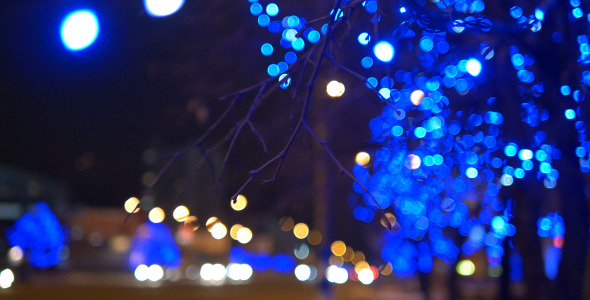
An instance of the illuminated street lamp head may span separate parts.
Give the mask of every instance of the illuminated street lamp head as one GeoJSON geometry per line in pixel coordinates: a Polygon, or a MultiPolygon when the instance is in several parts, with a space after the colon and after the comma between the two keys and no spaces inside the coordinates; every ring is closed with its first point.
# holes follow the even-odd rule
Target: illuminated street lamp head
{"type": "Polygon", "coordinates": [[[84,9],[80,10],[77,10],[67,15],[63,20],[60,31],[61,40],[66,48],[71,51],[79,51],[88,47],[94,43],[98,36],[99,32],[99,23],[95,14],[91,10],[84,9]]]}

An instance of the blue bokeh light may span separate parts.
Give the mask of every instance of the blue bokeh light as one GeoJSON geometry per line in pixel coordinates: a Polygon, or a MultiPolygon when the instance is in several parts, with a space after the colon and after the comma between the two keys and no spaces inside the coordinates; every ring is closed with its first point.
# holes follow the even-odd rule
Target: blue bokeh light
{"type": "Polygon", "coordinates": [[[147,14],[153,17],[165,17],[173,14],[177,12],[183,5],[185,1],[183,0],[144,0],[144,7],[147,14]]]}
{"type": "Polygon", "coordinates": [[[391,62],[395,54],[395,50],[394,48],[389,42],[385,41],[380,41],[375,45],[373,50],[376,57],[378,59],[383,62],[391,62]]]}
{"type": "Polygon", "coordinates": [[[67,49],[71,51],[80,51],[92,45],[96,40],[99,34],[100,28],[98,19],[93,11],[86,9],[73,11],[65,17],[61,25],[60,33],[62,42],[67,49]]]}
{"type": "Polygon", "coordinates": [[[475,77],[479,76],[482,70],[482,66],[479,60],[475,59],[476,58],[472,58],[468,60],[466,64],[466,69],[469,74],[475,77]]]}

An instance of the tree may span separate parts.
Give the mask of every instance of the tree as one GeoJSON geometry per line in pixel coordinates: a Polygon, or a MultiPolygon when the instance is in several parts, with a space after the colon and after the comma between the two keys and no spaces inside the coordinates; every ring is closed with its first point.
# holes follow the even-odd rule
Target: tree
{"type": "MultiPolygon", "coordinates": [[[[434,257],[454,265],[459,258],[485,249],[490,266],[499,267],[516,248],[523,254],[528,297],[534,299],[546,298],[581,299],[589,221],[583,180],[578,171],[587,172],[590,147],[585,135],[584,100],[590,77],[588,66],[590,55],[584,6],[578,1],[546,1],[541,4],[458,0],[389,2],[381,1],[336,1],[328,8],[325,3],[316,4],[324,14],[308,17],[302,13],[279,17],[279,5],[251,0],[250,11],[260,26],[281,37],[262,45],[261,53],[276,60],[267,67],[269,79],[221,98],[227,102],[226,109],[197,141],[175,154],[162,171],[190,149],[202,148],[203,164],[211,154],[225,146],[225,156],[216,172],[222,174],[233,153],[240,151],[240,138],[249,131],[269,154],[260,164],[255,165],[231,196],[233,200],[264,173],[270,181],[276,181],[288,156],[304,133],[313,139],[340,171],[349,177],[358,196],[352,203],[355,218],[366,223],[378,219],[387,228],[382,235],[381,257],[400,276],[431,272],[434,257]],[[334,74],[346,82],[346,94],[354,87],[354,96],[382,103],[382,113],[369,123],[375,150],[371,164],[359,163],[351,169],[335,152],[324,122],[319,87],[328,82],[334,74]],[[549,290],[544,278],[536,225],[539,217],[552,210],[561,210],[565,226],[563,260],[554,290],[549,290]],[[273,121],[259,114],[264,109],[284,109],[271,100],[289,95],[293,124],[283,127],[285,139],[268,144],[270,131],[264,125],[273,121]],[[226,132],[218,142],[205,143],[219,129],[226,132]],[[550,191],[539,191],[541,184],[550,191]],[[504,242],[514,236],[514,243],[504,242]],[[559,200],[552,202],[546,194],[559,200]]],[[[340,83],[330,83],[338,89],[344,88],[340,83]]]]}

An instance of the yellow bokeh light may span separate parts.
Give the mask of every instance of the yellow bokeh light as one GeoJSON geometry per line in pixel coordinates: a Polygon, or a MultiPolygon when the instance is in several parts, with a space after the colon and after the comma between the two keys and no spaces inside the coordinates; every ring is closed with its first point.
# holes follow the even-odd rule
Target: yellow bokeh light
{"type": "Polygon", "coordinates": [[[395,226],[396,222],[396,219],[394,215],[390,213],[385,213],[381,218],[381,225],[389,229],[391,229],[395,226]]]}
{"type": "Polygon", "coordinates": [[[251,241],[251,240],[253,236],[252,231],[248,228],[244,227],[240,229],[239,228],[237,235],[237,240],[242,244],[246,244],[251,241]]]}
{"type": "Polygon", "coordinates": [[[356,251],[355,250],[354,255],[351,261],[351,262],[356,265],[358,263],[362,261],[365,261],[365,256],[363,252],[361,251],[356,251]]]}
{"type": "Polygon", "coordinates": [[[190,227],[192,231],[196,231],[200,226],[198,223],[198,218],[194,216],[189,216],[184,222],[184,226],[190,227]]]}
{"type": "Polygon", "coordinates": [[[422,100],[425,96],[424,92],[420,90],[416,90],[412,92],[410,96],[410,99],[413,105],[417,106],[421,104],[422,100]]]}
{"type": "Polygon", "coordinates": [[[132,197],[125,201],[124,206],[125,211],[129,213],[135,213],[139,211],[140,210],[139,206],[138,206],[140,202],[138,198],[134,197],[132,197]]]}
{"type": "Polygon", "coordinates": [[[343,95],[345,91],[345,87],[342,83],[335,80],[329,82],[326,88],[326,90],[327,94],[331,97],[339,97],[343,95]]]}
{"type": "Polygon", "coordinates": [[[328,261],[330,265],[334,265],[339,266],[339,267],[343,265],[344,261],[340,256],[331,255],[328,261]]]}
{"type": "Polygon", "coordinates": [[[345,253],[342,256],[342,258],[346,261],[352,261],[352,260],[354,257],[354,251],[352,247],[348,246],[347,245],[345,253]]]}
{"type": "Polygon", "coordinates": [[[463,276],[469,276],[473,275],[475,271],[475,267],[474,263],[470,260],[461,260],[457,265],[456,269],[457,273],[463,276]]]}
{"type": "Polygon", "coordinates": [[[342,256],[345,254],[346,250],[346,246],[344,242],[340,241],[336,241],[332,243],[331,248],[332,253],[337,256],[342,256]]]}
{"type": "Polygon", "coordinates": [[[370,266],[367,262],[363,260],[364,261],[360,261],[355,264],[355,272],[358,274],[361,270],[365,269],[370,268],[370,266]]]}
{"type": "Polygon", "coordinates": [[[294,225],[294,220],[290,217],[282,217],[279,222],[279,225],[283,231],[290,231],[293,229],[294,225]]]}
{"type": "Polygon", "coordinates": [[[322,239],[322,234],[317,230],[311,230],[307,238],[308,242],[312,245],[318,245],[321,243],[322,239]]]}
{"type": "Polygon", "coordinates": [[[238,195],[236,198],[235,203],[233,199],[230,200],[231,207],[236,211],[240,211],[246,208],[247,204],[247,200],[245,196],[241,195],[238,195]]]}
{"type": "Polygon", "coordinates": [[[294,235],[299,239],[303,239],[307,237],[309,233],[309,227],[304,223],[299,223],[294,226],[293,231],[294,235]]]}
{"type": "Polygon", "coordinates": [[[173,212],[173,217],[176,221],[181,222],[183,222],[189,217],[190,213],[187,207],[183,205],[179,205],[181,206],[176,207],[174,211],[173,212]]]}
{"type": "Polygon", "coordinates": [[[216,223],[212,226],[210,231],[213,238],[217,239],[221,239],[225,237],[227,234],[227,229],[225,225],[219,222],[217,223],[216,223]]]}
{"type": "Polygon", "coordinates": [[[243,226],[239,224],[234,224],[230,229],[230,237],[235,240],[237,240],[238,232],[238,231],[244,227],[245,226],[243,226]]]}
{"type": "Polygon", "coordinates": [[[209,232],[211,232],[212,228],[215,224],[220,223],[220,220],[216,217],[210,217],[206,222],[206,227],[209,232]]]}
{"type": "Polygon", "coordinates": [[[360,152],[356,155],[355,160],[356,164],[360,165],[361,166],[365,166],[369,164],[371,158],[369,154],[365,152],[360,152]]]}
{"type": "Polygon", "coordinates": [[[156,223],[161,223],[165,218],[165,214],[163,210],[159,207],[155,207],[149,212],[148,217],[151,222],[156,223]]]}

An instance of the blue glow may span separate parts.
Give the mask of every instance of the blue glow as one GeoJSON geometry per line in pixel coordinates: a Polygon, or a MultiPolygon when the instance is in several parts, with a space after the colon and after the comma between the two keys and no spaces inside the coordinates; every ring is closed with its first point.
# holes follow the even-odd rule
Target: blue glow
{"type": "Polygon", "coordinates": [[[572,10],[572,15],[576,18],[581,18],[583,15],[583,10],[580,8],[578,7],[572,10]]]}
{"type": "Polygon", "coordinates": [[[251,5],[250,10],[251,14],[255,16],[256,16],[260,15],[263,11],[263,9],[262,5],[258,3],[255,3],[251,5]]]}
{"type": "Polygon", "coordinates": [[[268,26],[270,22],[270,18],[269,16],[265,14],[261,14],[258,18],[258,22],[259,26],[264,27],[268,26]]]}
{"type": "Polygon", "coordinates": [[[274,3],[271,3],[266,6],[266,13],[270,16],[274,16],[278,15],[279,11],[279,9],[278,5],[274,3]]]}
{"type": "Polygon", "coordinates": [[[478,171],[477,169],[473,167],[468,167],[466,171],[466,175],[468,178],[472,178],[472,179],[477,177],[478,175],[478,171]]]}
{"type": "Polygon", "coordinates": [[[268,66],[267,71],[268,75],[269,75],[273,77],[278,76],[280,72],[280,70],[279,66],[275,64],[272,64],[268,66]]]}
{"type": "Polygon", "coordinates": [[[531,150],[527,149],[521,149],[518,154],[519,159],[524,160],[528,160],[532,159],[533,155],[533,152],[531,150]]]}
{"type": "Polygon", "coordinates": [[[402,135],[404,131],[402,127],[397,125],[395,126],[393,126],[391,130],[392,135],[397,136],[398,136],[398,137],[402,135]]]}
{"type": "Polygon", "coordinates": [[[279,273],[289,273],[293,271],[295,267],[295,260],[291,257],[287,255],[281,254],[277,254],[279,255],[276,255],[272,258],[271,267],[274,270],[279,273]]]}
{"type": "Polygon", "coordinates": [[[364,57],[361,61],[361,63],[362,67],[367,69],[372,67],[373,63],[374,63],[372,58],[370,57],[364,57]]]}
{"type": "Polygon", "coordinates": [[[389,99],[390,97],[390,93],[391,93],[390,89],[386,88],[382,88],[379,90],[379,94],[385,99],[389,99]]]}
{"type": "Polygon", "coordinates": [[[358,38],[358,42],[362,45],[367,45],[370,41],[370,35],[366,32],[362,32],[364,33],[359,34],[358,38]]]}
{"type": "Polygon", "coordinates": [[[296,62],[297,60],[297,54],[291,51],[290,51],[285,54],[285,62],[289,64],[292,64],[296,62]]]}
{"type": "Polygon", "coordinates": [[[585,148],[583,147],[577,147],[575,150],[576,156],[580,158],[585,157],[587,153],[585,148]]]}
{"type": "Polygon", "coordinates": [[[376,12],[377,10],[377,2],[374,0],[367,0],[364,4],[365,9],[367,12],[372,14],[376,12]]]}
{"type": "Polygon", "coordinates": [[[405,13],[407,11],[405,7],[401,7],[399,11],[401,12],[399,13],[405,13]]]}
{"type": "Polygon", "coordinates": [[[379,41],[374,47],[374,53],[377,58],[383,62],[391,62],[395,54],[395,50],[393,46],[388,42],[384,41],[379,41]]]}
{"type": "Polygon", "coordinates": [[[18,246],[25,252],[25,256],[32,267],[39,268],[48,268],[57,265],[60,259],[60,254],[67,238],[64,234],[64,230],[46,203],[38,202],[30,212],[26,213],[16,221],[14,225],[6,230],[6,238],[8,243],[11,247],[18,246]]]}
{"type": "Polygon", "coordinates": [[[511,143],[507,145],[504,150],[506,156],[511,157],[516,155],[518,149],[516,145],[512,143],[511,143]]]}
{"type": "Polygon", "coordinates": [[[475,77],[479,76],[480,72],[481,74],[482,66],[478,59],[472,58],[468,60],[466,65],[466,69],[469,74],[475,77]]]}
{"type": "Polygon", "coordinates": [[[513,18],[516,19],[520,18],[523,14],[523,12],[522,8],[518,6],[515,6],[510,9],[510,13],[513,18]]]}
{"type": "Polygon", "coordinates": [[[129,256],[129,265],[132,270],[141,264],[149,265],[156,264],[172,268],[176,268],[180,266],[181,259],[180,250],[176,244],[172,235],[170,227],[166,224],[162,223],[153,223],[149,221],[138,227],[131,245],[129,256]]]}
{"type": "Polygon", "coordinates": [[[540,21],[543,21],[544,20],[544,16],[545,14],[543,10],[539,8],[536,8],[535,11],[535,18],[540,21]]]}
{"type": "Polygon", "coordinates": [[[268,56],[272,55],[274,50],[272,45],[268,43],[266,43],[261,46],[261,52],[264,56],[268,56]]]}
{"type": "Polygon", "coordinates": [[[571,120],[575,118],[576,116],[576,114],[574,110],[572,109],[566,109],[564,113],[566,118],[569,120],[571,120]]]}
{"type": "Polygon", "coordinates": [[[67,49],[71,51],[80,51],[92,45],[96,40],[99,34],[99,28],[100,28],[98,20],[95,14],[90,10],[85,9],[72,12],[65,17],[61,25],[60,33],[62,42],[67,49]]]}
{"type": "Polygon", "coordinates": [[[303,50],[305,47],[305,41],[301,38],[297,38],[296,40],[292,42],[292,46],[294,50],[299,51],[303,50]]]}
{"type": "Polygon", "coordinates": [[[171,15],[177,12],[184,4],[184,0],[144,0],[144,7],[148,15],[155,17],[163,17],[171,15]]]}
{"type": "Polygon", "coordinates": [[[561,86],[560,91],[562,95],[566,96],[570,95],[571,91],[571,90],[570,86],[566,85],[562,85],[564,86],[561,86]]]}
{"type": "Polygon", "coordinates": [[[434,44],[431,38],[422,38],[419,43],[420,48],[424,51],[427,52],[431,51],[433,48],[434,44]]]}
{"type": "Polygon", "coordinates": [[[418,138],[422,138],[425,137],[426,133],[426,130],[422,127],[416,127],[414,131],[414,135],[418,138]]]}
{"type": "Polygon", "coordinates": [[[308,33],[307,38],[311,43],[316,43],[320,40],[320,36],[321,37],[319,32],[315,30],[312,31],[308,33]]]}

